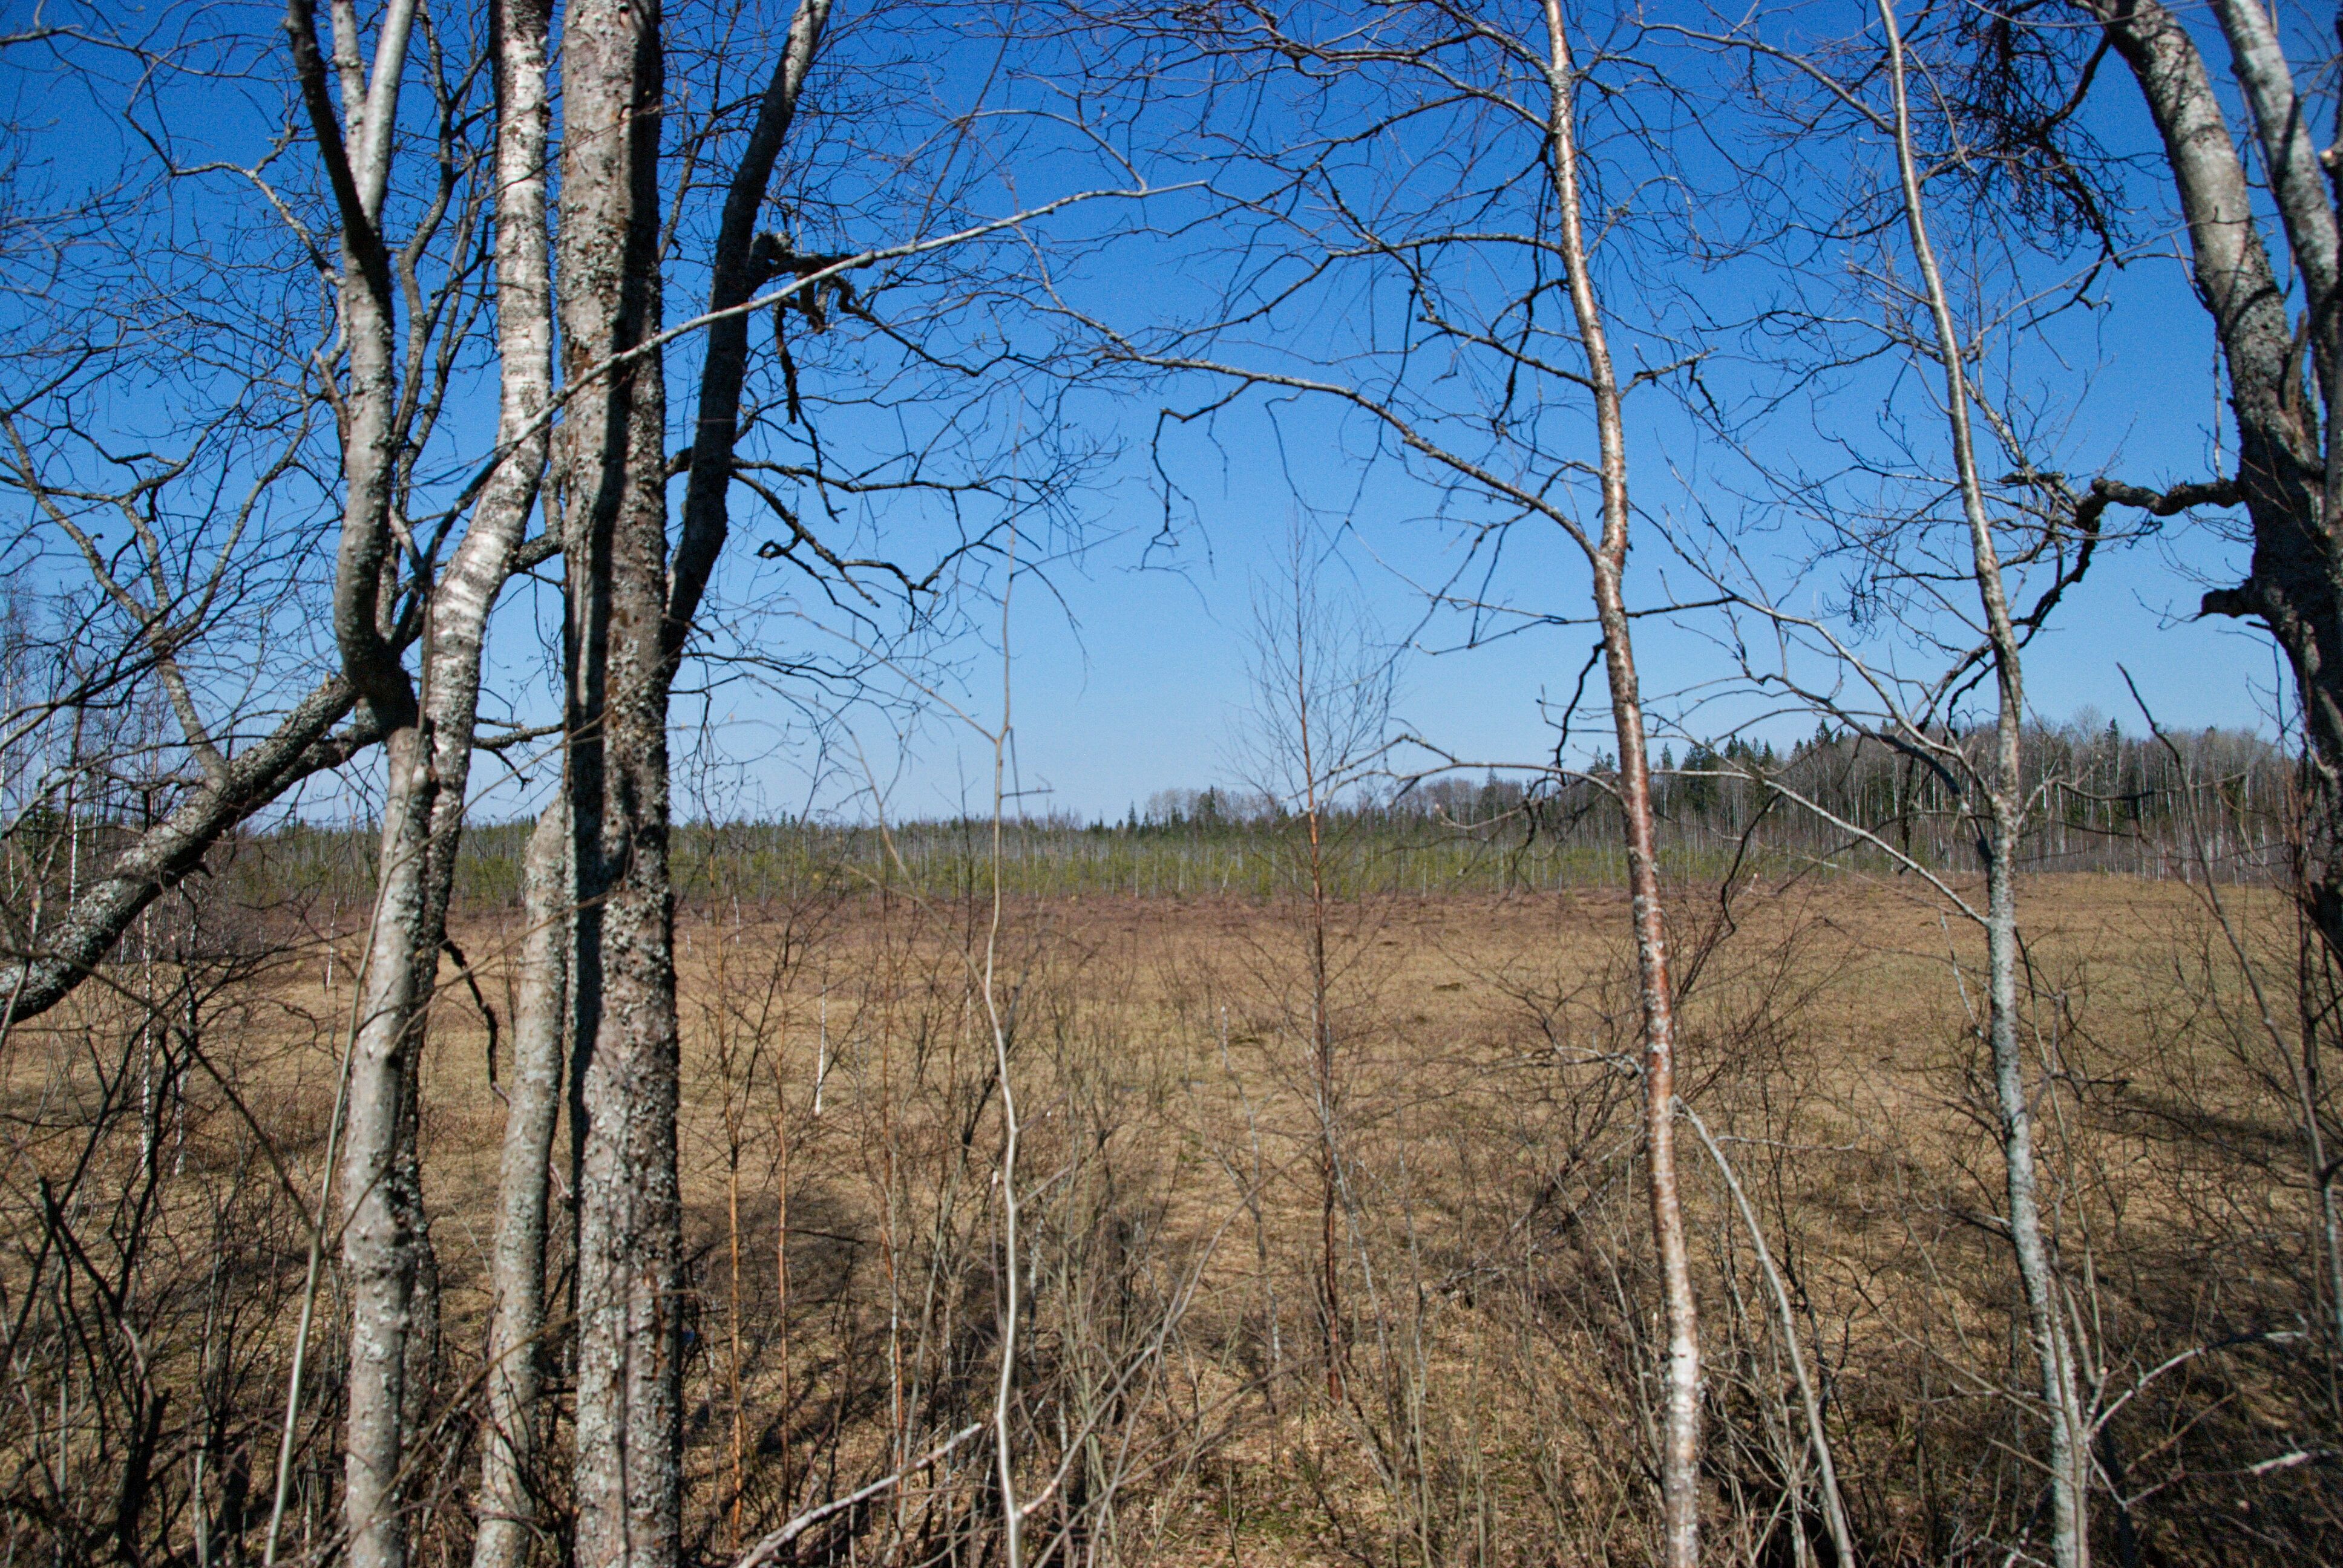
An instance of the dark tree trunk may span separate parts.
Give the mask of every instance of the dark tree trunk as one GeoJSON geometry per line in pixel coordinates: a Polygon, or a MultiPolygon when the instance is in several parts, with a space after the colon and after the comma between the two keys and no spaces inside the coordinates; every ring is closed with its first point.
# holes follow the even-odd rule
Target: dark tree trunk
{"type": "Polygon", "coordinates": [[[563,32],[565,125],[558,298],[571,401],[564,430],[569,677],[568,711],[578,900],[574,980],[573,1156],[578,1170],[576,1559],[598,1568],[673,1568],[679,1546],[679,1209],[677,1163],[678,1040],[668,848],[665,465],[662,365],[656,350],[607,368],[657,334],[660,318],[659,138],[662,83],[660,18],[654,0],[571,0],[563,32]]]}
{"type": "Polygon", "coordinates": [[[2303,892],[2310,917],[2332,954],[2343,955],[2343,539],[2335,529],[2343,455],[2318,417],[2321,404],[2332,414],[2343,365],[2343,320],[2336,293],[2336,216],[2328,182],[2312,168],[2302,108],[2257,0],[2223,0],[2217,7],[2231,48],[2233,73],[2253,112],[2270,182],[2307,306],[2298,344],[2250,192],[2246,170],[2202,55],[2180,21],[2157,0],[2085,0],[2140,87],[2162,139],[2188,228],[2197,289],[2213,321],[2228,375],[2238,437],[2237,488],[2251,522],[2254,551],[2245,582],[2204,595],[2202,613],[2259,618],[2271,631],[2295,675],[2309,760],[2303,892]]]}

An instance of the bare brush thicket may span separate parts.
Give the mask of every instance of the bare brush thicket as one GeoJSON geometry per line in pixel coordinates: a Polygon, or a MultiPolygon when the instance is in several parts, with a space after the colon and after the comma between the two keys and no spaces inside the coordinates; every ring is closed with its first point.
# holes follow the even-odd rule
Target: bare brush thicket
{"type": "Polygon", "coordinates": [[[2343,1003],[2343,613],[2335,566],[2338,230],[2331,41],[2242,0],[2199,18],[2138,3],[1652,13],[1524,4],[900,6],[291,1],[287,8],[38,9],[0,36],[15,106],[0,176],[0,482],[19,502],[0,548],[0,1501],[8,1561],[246,1566],[1323,1563],[2318,1562],[2343,1555],[2343,1133],[2329,1083],[2343,1003]],[[1162,795],[1120,824],[1029,817],[1013,785],[1016,624],[1134,472],[1176,543],[1228,445],[1281,437],[1292,533],[1255,601],[1252,698],[1227,760],[1235,789],[1162,795]],[[2256,622],[2285,673],[2270,715],[2181,733],[2122,668],[2136,712],[2056,724],[2027,695],[2112,564],[2218,582],[2202,611],[2256,622]],[[1560,638],[1517,753],[1473,756],[1403,707],[1401,667],[1342,585],[1361,537],[1443,565],[1417,589],[1419,646],[1560,638]],[[989,798],[960,821],[890,822],[863,729],[945,713],[990,754],[989,798]],[[2097,318],[2173,313],[2207,316],[2219,375],[2165,387],[2097,318]],[[846,811],[745,820],[719,781],[796,756],[846,811]],[[2207,417],[2202,459],[2141,461],[2095,431],[2207,417]]]}

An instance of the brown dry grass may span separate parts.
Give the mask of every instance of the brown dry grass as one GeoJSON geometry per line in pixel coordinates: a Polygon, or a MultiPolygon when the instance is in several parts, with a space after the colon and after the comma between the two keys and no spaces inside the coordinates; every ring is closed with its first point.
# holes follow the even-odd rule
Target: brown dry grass
{"type": "MultiPolygon", "coordinates": [[[[1332,917],[1342,1207],[1341,1398],[1329,1398],[1316,1273],[1318,1112],[1305,1065],[1304,908],[1238,902],[1101,899],[1012,906],[999,944],[1024,1115],[1031,1300],[1021,1375],[1036,1438],[1028,1487],[1075,1456],[1037,1528],[1070,1557],[1272,1564],[1640,1562],[1648,1520],[1653,1308],[1636,1180],[1624,895],[1592,892],[1345,903],[1332,917]]],[[[999,1103],[978,985],[987,911],[852,896],[782,907],[689,909],[679,921],[689,1302],[686,1370],[695,1548],[705,1555],[951,1429],[982,1405],[996,1335],[999,1103]],[[787,1298],[776,1254],[787,1193],[787,1298]]],[[[2000,1171],[1969,1016],[1979,942],[1923,887],[1838,879],[1743,893],[1728,922],[1695,890],[1676,910],[1677,960],[1690,980],[1685,1096],[1728,1148],[1792,1291],[1867,1561],[2000,1561],[2039,1520],[2008,1259],[1996,1231],[2000,1171]]],[[[2027,888],[2034,1037],[2062,1261],[2104,1405],[2126,1395],[2101,1458],[2131,1511],[2097,1502],[2109,1557],[2197,1563],[2325,1551],[2336,1535],[2308,1201],[2284,1062],[2243,988],[2236,951],[2197,889],[2077,876],[2027,888]]],[[[1775,1312],[1715,1172],[1689,1141],[1712,1401],[1713,1538],[1721,1560],[1789,1563],[1825,1551],[1775,1312]]],[[[500,1112],[478,1010],[448,971],[425,1073],[424,1161],[446,1304],[440,1398],[457,1402],[476,1375],[500,1112]]],[[[349,960],[319,949],[246,980],[242,1112],[206,1120],[208,1169],[227,1170],[234,1126],[266,1128],[296,1185],[312,1183],[349,960]]],[[[989,1506],[975,1469],[949,1470],[856,1534],[892,1562],[969,1550],[989,1506]]],[[[2222,910],[2267,979],[2290,976],[2291,924],[2271,894],[2229,890],[2222,910]]],[[[17,1041],[6,1082],[18,1118],[71,1078],[69,1026],[17,1041]]],[[[457,930],[500,1015],[508,916],[475,912],[457,930]]],[[[288,1318],[257,1312],[247,1349],[259,1412],[288,1318]]],[[[461,1444],[434,1483],[437,1528],[461,1537],[461,1444]]],[[[271,1241],[276,1296],[297,1251],[280,1220],[271,1241]]],[[[270,1186],[247,1152],[238,1181],[270,1186]]]]}

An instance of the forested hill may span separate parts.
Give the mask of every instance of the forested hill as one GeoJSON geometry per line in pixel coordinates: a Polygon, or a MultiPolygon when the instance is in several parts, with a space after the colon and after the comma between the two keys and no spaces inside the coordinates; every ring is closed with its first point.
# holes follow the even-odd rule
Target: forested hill
{"type": "MultiPolygon", "coordinates": [[[[2263,881],[2281,865],[2294,799],[2294,762],[2275,745],[2247,732],[2216,729],[2145,737],[2107,727],[2034,727],[2025,739],[2034,800],[2026,868],[2157,878],[2263,881]]],[[[1738,740],[1661,750],[1657,788],[1664,853],[1678,875],[1710,876],[1738,860],[1755,873],[1890,869],[1898,856],[1954,873],[1976,869],[1976,823],[1944,774],[1875,740],[1821,733],[1785,749],[1738,740]]],[[[1484,774],[1383,781],[1324,813],[1322,829],[1338,895],[1522,890],[1624,884],[1618,812],[1599,775],[1562,783],[1484,774]]],[[[1210,789],[1161,790],[1115,820],[1085,821],[1061,814],[1011,818],[1003,828],[1004,886],[1017,895],[1270,896],[1295,885],[1305,822],[1258,791],[1210,789]]],[[[676,864],[680,898],[766,900],[838,882],[946,895],[988,886],[991,823],[976,817],[893,823],[697,821],[677,829],[676,864]]],[[[245,839],[226,859],[259,891],[362,900],[371,881],[372,831],[299,824],[245,839]]],[[[459,892],[469,902],[516,900],[526,823],[479,826],[467,836],[459,892]]]]}

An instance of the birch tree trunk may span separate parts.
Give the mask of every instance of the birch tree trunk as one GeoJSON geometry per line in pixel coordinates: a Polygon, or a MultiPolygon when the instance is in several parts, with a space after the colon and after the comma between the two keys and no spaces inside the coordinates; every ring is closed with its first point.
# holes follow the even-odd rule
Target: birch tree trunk
{"type": "Polygon", "coordinates": [[[680,1485],[679,1286],[681,1238],[677,1163],[678,1043],[668,846],[665,467],[661,362],[656,351],[600,370],[657,333],[660,312],[659,146],[663,63],[656,0],[570,0],[564,24],[565,123],[559,302],[570,403],[565,428],[569,764],[578,910],[574,975],[573,1157],[578,1169],[576,1560],[586,1568],[672,1568],[679,1553],[680,1485]]]}
{"type": "MultiPolygon", "coordinates": [[[[414,0],[392,0],[382,19],[370,77],[361,75],[354,14],[336,9],[336,56],[348,134],[336,122],[307,0],[294,0],[287,15],[297,69],[320,156],[337,199],[343,232],[342,306],[349,356],[343,394],[345,506],[335,590],[335,635],[357,702],[386,729],[386,789],[377,896],[356,1007],[343,1163],[343,1252],[353,1311],[345,1459],[345,1506],[353,1568],[403,1568],[407,1555],[400,1482],[436,1351],[437,1290],[417,1158],[417,1059],[445,931],[474,738],[485,622],[510,567],[543,473],[545,442],[520,439],[504,453],[441,579],[414,585],[427,603],[420,700],[393,642],[393,515],[398,456],[393,297],[387,251],[379,230],[407,43],[415,20],[414,0]]],[[[505,367],[500,436],[523,431],[548,398],[550,331],[542,192],[544,91],[541,64],[498,136],[498,326],[505,367]]]]}
{"type": "Polygon", "coordinates": [[[2025,817],[2026,792],[2021,769],[2024,709],[2022,648],[2014,626],[1970,428],[1966,365],[1946,289],[1928,233],[1921,183],[1912,142],[1902,40],[1892,0],[1877,0],[1888,43],[1898,171],[1906,225],[1932,322],[1963,510],[1996,684],[1994,757],[1984,775],[1989,824],[1986,848],[1989,1045],[2005,1166],[2009,1232],[2024,1296],[2050,1441],[2054,1559],[2060,1568],[2086,1568],[2089,1557],[2087,1497],[2088,1469],[2087,1418],[2081,1402],[2057,1282],[2045,1236],[2031,1116],[2017,1025],[2017,974],[2021,961],[2015,897],[2015,869],[2025,817]]]}
{"type": "Polygon", "coordinates": [[[334,109],[309,0],[290,0],[287,25],[311,132],[337,202],[341,228],[340,305],[347,356],[341,392],[343,513],[334,593],[334,635],[359,708],[387,729],[387,779],[377,892],[355,1015],[341,1180],[343,1257],[353,1313],[347,1382],[344,1503],[351,1568],[404,1568],[407,1539],[397,1487],[404,1452],[409,1334],[425,1231],[410,1129],[412,1028],[418,990],[413,950],[422,925],[427,769],[411,684],[388,638],[384,588],[396,464],[394,302],[388,256],[377,227],[413,5],[395,0],[381,21],[370,87],[354,38],[336,37],[345,126],[334,109]]]}
{"type": "Polygon", "coordinates": [[[1621,388],[1608,347],[1604,320],[1589,272],[1578,176],[1574,93],[1577,75],[1558,0],[1545,0],[1550,104],[1546,154],[1557,198],[1570,299],[1587,361],[1597,418],[1602,504],[1601,538],[1589,553],[1619,756],[1618,786],[1624,827],[1642,1015],[1647,1192],[1668,1323],[1662,1444],[1663,1561],[1672,1568],[1693,1568],[1698,1562],[1701,1383],[1698,1316],[1678,1187],[1674,1084],[1675,1025],[1644,715],[1624,583],[1631,518],[1621,388]]]}
{"type": "Polygon", "coordinates": [[[2197,291],[2216,327],[2238,435],[2238,487],[2253,528],[2253,555],[2245,582],[2205,594],[2201,613],[2261,618],[2285,653],[2297,683],[2310,767],[2302,889],[2308,911],[2331,955],[2343,959],[2343,535],[2335,521],[2343,504],[2343,448],[2332,428],[2343,366],[2343,300],[2338,300],[2338,222],[2332,188],[2310,146],[2309,126],[2270,17],[2257,0],[2218,0],[2214,7],[2230,47],[2233,76],[2252,114],[2268,182],[2304,295],[2303,330],[2325,428],[2302,376],[2285,290],[2273,266],[2247,170],[2205,61],[2186,27],[2159,0],[2079,0],[2134,76],[2159,134],[2187,223],[2197,291]]]}
{"type": "Polygon", "coordinates": [[[353,1568],[403,1568],[406,1532],[397,1487],[405,1451],[408,1355],[425,1221],[412,1132],[412,1071],[421,982],[414,950],[422,924],[427,765],[418,730],[411,725],[395,729],[387,745],[387,778],[377,895],[367,946],[349,1077],[341,1189],[345,1205],[341,1250],[352,1306],[345,1464],[345,1505],[353,1568]]]}
{"type": "MultiPolygon", "coordinates": [[[[535,1461],[544,1312],[548,1167],[558,1110],[566,1039],[572,877],[568,795],[564,788],[541,816],[524,857],[523,947],[512,1035],[513,1062],[491,1262],[494,1311],[474,1554],[475,1568],[521,1568],[533,1525],[528,1480],[535,1461]]],[[[485,490],[483,503],[525,515],[548,462],[548,437],[531,427],[551,397],[553,305],[545,184],[550,114],[548,65],[549,0],[498,0],[492,15],[496,51],[498,324],[504,359],[498,439],[508,454],[485,490]]],[[[461,794],[450,799],[434,875],[443,903],[451,886],[461,794]]],[[[468,683],[468,719],[476,715],[480,646],[474,637],[463,659],[450,656],[447,684],[468,683]]]]}
{"type": "Polygon", "coordinates": [[[502,1150],[491,1280],[494,1300],[473,1568],[522,1568],[537,1522],[529,1485],[542,1421],[535,1406],[541,1392],[549,1161],[558,1108],[568,1008],[568,967],[572,901],[569,871],[571,828],[566,791],[541,814],[527,849],[523,876],[523,936],[515,1016],[508,1109],[502,1150]]]}

